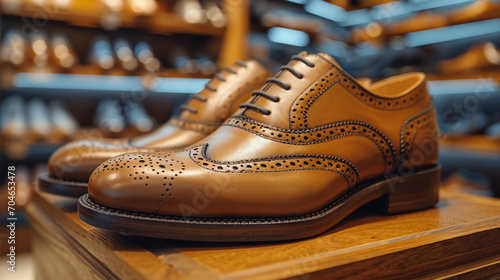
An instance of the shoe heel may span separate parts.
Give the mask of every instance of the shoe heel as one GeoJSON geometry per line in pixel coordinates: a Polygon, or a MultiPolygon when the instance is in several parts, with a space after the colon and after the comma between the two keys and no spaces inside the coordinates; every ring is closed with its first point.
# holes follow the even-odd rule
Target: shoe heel
{"type": "Polygon", "coordinates": [[[439,200],[440,174],[440,166],[436,166],[428,169],[417,171],[411,174],[392,178],[385,182],[386,186],[385,187],[390,191],[375,201],[375,206],[381,211],[386,214],[393,214],[419,210],[433,207],[439,200]]]}

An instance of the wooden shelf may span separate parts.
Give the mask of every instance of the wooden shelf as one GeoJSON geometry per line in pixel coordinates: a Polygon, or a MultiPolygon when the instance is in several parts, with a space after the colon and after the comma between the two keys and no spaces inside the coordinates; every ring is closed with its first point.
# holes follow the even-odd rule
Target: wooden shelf
{"type": "Polygon", "coordinates": [[[482,197],[442,190],[440,203],[433,209],[405,214],[386,216],[371,212],[368,208],[358,210],[337,226],[317,237],[291,242],[263,243],[213,243],[189,242],[124,236],[92,227],[80,221],[75,211],[77,200],[36,192],[34,202],[28,206],[29,218],[36,232],[34,242],[34,253],[38,279],[53,279],[56,275],[60,278],[66,276],[82,278],[136,279],[277,279],[301,276],[311,279],[408,279],[479,275],[485,277],[500,274],[500,204],[498,199],[482,197]]]}
{"type": "MultiPolygon", "coordinates": [[[[48,5],[41,7],[34,4],[30,1],[23,1],[22,8],[15,11],[7,11],[3,9],[2,14],[26,18],[30,23],[34,20],[42,21],[49,20],[66,22],[72,25],[79,26],[101,28],[103,19],[106,14],[104,5],[98,0],[87,0],[85,1],[72,1],[71,5],[67,8],[58,8],[53,5],[48,5]]],[[[120,27],[129,28],[137,28],[146,30],[152,33],[162,34],[179,33],[218,36],[224,35],[225,28],[218,28],[209,23],[205,24],[192,24],[185,21],[171,11],[165,11],[159,8],[154,14],[147,16],[137,15],[130,10],[125,8],[121,13],[120,27]]],[[[1,5],[7,0],[0,0],[1,5]]]]}
{"type": "Polygon", "coordinates": [[[452,74],[429,73],[426,73],[428,81],[443,80],[451,80],[474,79],[493,79],[500,82],[500,67],[498,68],[494,68],[488,69],[478,70],[467,72],[452,74]]]}
{"type": "Polygon", "coordinates": [[[450,148],[454,148],[462,150],[474,151],[492,156],[496,156],[500,158],[500,138],[493,138],[486,135],[443,135],[440,140],[440,145],[444,147],[450,148]]]}
{"type": "Polygon", "coordinates": [[[492,138],[485,135],[461,135],[453,136],[449,135],[441,137],[440,142],[440,150],[439,161],[443,167],[442,172],[445,176],[460,170],[466,170],[488,176],[493,194],[500,198],[500,176],[498,172],[498,166],[500,166],[500,138],[492,138]]]}

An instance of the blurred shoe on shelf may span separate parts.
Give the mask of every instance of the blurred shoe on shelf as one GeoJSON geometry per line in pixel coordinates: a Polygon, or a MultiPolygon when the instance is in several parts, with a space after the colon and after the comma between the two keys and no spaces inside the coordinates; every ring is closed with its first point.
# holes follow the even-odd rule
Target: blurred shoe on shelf
{"type": "MultiPolygon", "coordinates": [[[[500,139],[500,121],[493,124],[492,124],[486,128],[486,134],[491,137],[498,138],[500,139]]],[[[500,152],[500,149],[499,150],[500,152]]]]}
{"type": "Polygon", "coordinates": [[[28,135],[36,141],[45,140],[49,135],[52,131],[52,128],[50,116],[47,106],[43,100],[39,98],[30,98],[27,103],[28,125],[28,135]]]}
{"type": "Polygon", "coordinates": [[[93,64],[104,70],[108,70],[112,69],[115,65],[115,60],[111,45],[108,38],[101,36],[96,39],[91,48],[89,59],[90,64],[93,64]]]}
{"type": "Polygon", "coordinates": [[[199,69],[202,74],[211,76],[212,75],[217,71],[217,65],[213,60],[206,56],[202,55],[198,57],[198,63],[199,69]]]}
{"type": "Polygon", "coordinates": [[[78,122],[73,115],[62,101],[57,99],[52,99],[49,104],[50,110],[50,118],[52,125],[52,131],[48,139],[51,142],[58,142],[69,139],[79,130],[79,126],[78,122]]]}
{"type": "Polygon", "coordinates": [[[105,29],[110,30],[117,30],[121,26],[122,20],[122,15],[125,5],[124,0],[100,0],[102,8],[101,26],[105,29]]]}
{"type": "Polygon", "coordinates": [[[28,126],[26,117],[27,113],[26,114],[25,100],[20,96],[16,95],[12,95],[4,98],[0,106],[0,128],[1,134],[4,139],[22,139],[26,140],[26,134],[28,126]]]}
{"type": "Polygon", "coordinates": [[[0,1],[0,9],[7,13],[16,13],[23,9],[23,1],[17,0],[2,0],[4,1],[0,1]]]}
{"type": "Polygon", "coordinates": [[[147,72],[155,72],[159,71],[161,67],[161,63],[160,62],[155,55],[149,44],[143,41],[137,43],[134,48],[134,53],[143,67],[147,72]]]}
{"type": "Polygon", "coordinates": [[[500,1],[488,0],[477,0],[470,4],[470,5],[460,8],[452,11],[446,14],[446,18],[447,17],[450,24],[451,25],[466,23],[471,22],[491,19],[500,18],[500,1]]]}
{"type": "MultiPolygon", "coordinates": [[[[66,9],[70,7],[73,2],[73,0],[28,0],[28,1],[42,9],[52,9],[56,10],[57,9],[66,9]]],[[[23,2],[22,0],[18,0],[19,2],[23,2]]],[[[27,2],[26,0],[24,1],[27,2]]]]}
{"type": "Polygon", "coordinates": [[[402,35],[406,34],[406,33],[424,30],[437,28],[444,27],[448,25],[448,21],[446,17],[441,14],[434,13],[430,12],[421,12],[413,16],[404,20],[394,22],[384,27],[384,33],[389,36],[402,35]]]}
{"type": "Polygon", "coordinates": [[[500,197],[500,177],[498,171],[498,166],[500,166],[500,138],[490,137],[489,135],[475,134],[469,135],[445,135],[440,138],[440,152],[439,161],[443,167],[443,175],[447,176],[458,171],[462,172],[467,171],[488,176],[489,182],[493,196],[500,197]]]}
{"type": "Polygon", "coordinates": [[[47,67],[49,62],[49,43],[48,39],[47,34],[41,31],[37,31],[36,33],[32,34],[30,40],[28,50],[28,57],[35,66],[40,68],[47,67]]]}
{"type": "Polygon", "coordinates": [[[176,69],[183,73],[188,73],[193,74],[198,72],[199,70],[199,64],[198,60],[191,58],[184,48],[177,46],[169,54],[169,59],[174,63],[172,63],[176,69]]]}
{"type": "Polygon", "coordinates": [[[493,43],[489,42],[483,42],[471,48],[461,55],[457,57],[448,60],[440,61],[438,65],[439,71],[444,74],[451,74],[467,72],[494,67],[500,67],[500,49],[497,49],[493,43]]]}
{"type": "Polygon", "coordinates": [[[54,64],[61,68],[65,69],[69,69],[73,67],[78,63],[76,54],[69,40],[66,36],[61,33],[56,33],[52,35],[51,44],[51,57],[54,64]]]}
{"type": "Polygon", "coordinates": [[[358,43],[365,42],[369,41],[377,45],[383,45],[385,38],[384,29],[383,25],[377,22],[372,22],[364,27],[352,30],[350,34],[351,39],[350,40],[354,43],[358,43]]]}
{"type": "Polygon", "coordinates": [[[101,2],[105,7],[111,11],[115,12],[119,12],[123,10],[125,5],[125,4],[124,0],[101,0],[101,2]]]}
{"type": "Polygon", "coordinates": [[[51,2],[54,2],[56,6],[60,9],[67,9],[72,5],[74,0],[54,0],[51,2]]]}
{"type": "Polygon", "coordinates": [[[149,16],[155,13],[157,9],[157,5],[156,0],[127,0],[127,2],[130,8],[136,15],[145,16],[149,16]]]}
{"type": "Polygon", "coordinates": [[[214,0],[207,0],[209,1],[204,1],[204,7],[206,15],[206,16],[213,26],[218,27],[223,27],[227,24],[227,19],[221,8],[219,7],[218,3],[214,0]]]}
{"type": "Polygon", "coordinates": [[[450,115],[444,114],[438,114],[439,128],[441,133],[451,135],[459,135],[473,133],[477,132],[483,129],[487,126],[488,122],[488,117],[484,111],[480,110],[469,112],[465,115],[457,114],[450,115]],[[447,119],[443,119],[445,115],[447,119]]]}
{"type": "Polygon", "coordinates": [[[175,4],[175,12],[188,23],[198,24],[207,22],[207,16],[201,5],[200,1],[196,0],[177,0],[175,4]]]}
{"type": "Polygon", "coordinates": [[[135,58],[134,53],[131,46],[129,42],[124,39],[119,39],[115,41],[114,46],[114,51],[119,62],[122,68],[128,71],[133,71],[137,69],[138,65],[138,60],[135,58]]]}
{"type": "Polygon", "coordinates": [[[123,115],[122,108],[119,100],[115,99],[104,99],[99,102],[96,113],[95,119],[95,123],[97,127],[104,131],[108,133],[117,134],[121,132],[125,129],[125,119],[123,115]]]}
{"type": "Polygon", "coordinates": [[[26,56],[27,42],[20,32],[19,30],[12,30],[7,31],[2,41],[1,48],[1,62],[17,66],[24,64],[26,60],[26,56]]]}
{"type": "Polygon", "coordinates": [[[152,117],[148,115],[143,105],[139,103],[135,102],[127,102],[124,106],[124,112],[128,125],[142,132],[147,132],[151,130],[156,126],[156,122],[152,117]]]}
{"type": "MultiPolygon", "coordinates": [[[[133,138],[111,139],[92,139],[72,142],[58,149],[51,157],[49,161],[49,175],[40,177],[40,188],[45,191],[70,196],[79,196],[87,192],[87,181],[94,169],[106,160],[116,155],[128,152],[149,151],[166,151],[184,148],[204,138],[220,126],[232,113],[238,109],[238,105],[251,97],[253,91],[265,83],[266,79],[272,76],[272,73],[259,63],[251,60],[244,62],[238,62],[220,71],[207,83],[205,88],[197,94],[192,96],[185,104],[181,106],[179,114],[157,129],[145,135],[133,138]]],[[[118,102],[109,99],[102,101],[99,105],[99,122],[109,123],[108,119],[122,121],[118,102]]]]}

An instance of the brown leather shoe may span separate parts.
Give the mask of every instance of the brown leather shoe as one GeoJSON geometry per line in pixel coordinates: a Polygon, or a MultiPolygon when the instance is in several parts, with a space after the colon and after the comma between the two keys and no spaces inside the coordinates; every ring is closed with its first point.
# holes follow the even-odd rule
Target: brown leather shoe
{"type": "Polygon", "coordinates": [[[201,140],[217,128],[233,113],[237,110],[240,103],[248,99],[253,91],[263,85],[267,78],[271,77],[272,73],[259,63],[255,61],[248,61],[244,62],[238,62],[215,75],[202,91],[192,97],[186,104],[182,105],[180,115],[171,119],[165,124],[153,132],[136,138],[128,139],[107,139],[78,141],[67,144],[56,151],[51,157],[48,164],[49,174],[40,178],[40,188],[45,191],[58,194],[77,197],[87,193],[87,181],[93,170],[109,158],[123,153],[132,152],[165,151],[183,148],[201,140]]]}
{"type": "Polygon", "coordinates": [[[500,66],[500,50],[496,48],[494,44],[490,42],[486,43],[482,43],[471,48],[464,53],[454,58],[448,60],[440,61],[438,65],[440,72],[444,74],[450,74],[468,72],[476,70],[485,69],[492,67],[496,67],[500,66]]]}
{"type": "Polygon", "coordinates": [[[498,1],[486,0],[477,0],[468,5],[458,9],[453,10],[445,14],[449,21],[450,25],[454,25],[478,21],[492,19],[500,17],[500,4],[498,1]]]}
{"type": "Polygon", "coordinates": [[[440,14],[428,12],[421,12],[416,15],[410,18],[392,23],[386,26],[385,34],[389,36],[403,35],[412,32],[431,29],[437,28],[444,27],[448,25],[448,21],[446,17],[440,14]]]}
{"type": "Polygon", "coordinates": [[[105,162],[96,169],[89,180],[89,194],[80,197],[78,209],[80,218],[91,225],[129,234],[178,239],[214,241],[261,241],[305,238],[322,233],[362,206],[372,201],[382,210],[392,214],[432,207],[438,200],[440,169],[436,166],[438,132],[434,106],[426,88],[425,74],[419,73],[404,74],[373,83],[368,91],[340,67],[329,55],[300,53],[285,66],[260,90],[218,129],[209,136],[184,150],[168,153],[137,153],[120,155],[105,162]]]}

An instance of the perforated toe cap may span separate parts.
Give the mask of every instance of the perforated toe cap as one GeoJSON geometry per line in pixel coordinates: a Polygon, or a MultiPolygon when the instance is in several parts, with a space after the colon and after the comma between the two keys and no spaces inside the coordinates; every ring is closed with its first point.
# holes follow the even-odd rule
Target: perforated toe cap
{"type": "Polygon", "coordinates": [[[150,213],[157,213],[161,206],[167,199],[172,198],[172,187],[174,179],[181,173],[185,166],[182,162],[172,159],[168,159],[170,154],[160,153],[133,153],[119,155],[108,160],[95,169],[89,180],[89,195],[96,202],[105,206],[123,210],[150,213]]]}
{"type": "Polygon", "coordinates": [[[112,157],[121,153],[130,152],[133,148],[126,144],[126,140],[113,140],[103,139],[101,140],[82,140],[69,143],[58,149],[50,158],[48,164],[49,173],[51,177],[64,180],[87,181],[95,168],[104,161],[112,157]]]}

